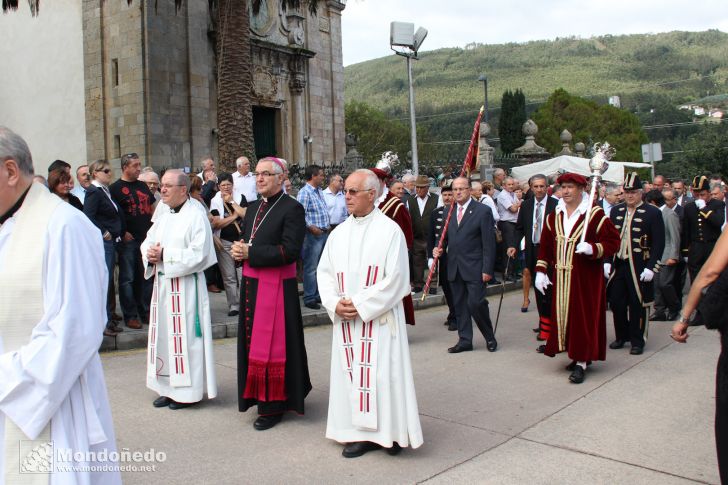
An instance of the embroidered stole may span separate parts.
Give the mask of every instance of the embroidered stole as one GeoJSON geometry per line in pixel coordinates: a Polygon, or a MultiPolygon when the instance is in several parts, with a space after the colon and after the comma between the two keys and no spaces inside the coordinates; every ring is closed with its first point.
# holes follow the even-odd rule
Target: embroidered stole
{"type": "MultiPolygon", "coordinates": [[[[31,340],[33,328],[44,316],[43,273],[45,236],[50,219],[56,208],[64,202],[59,198],[49,193],[46,188],[37,183],[33,183],[22,205],[15,215],[15,225],[9,241],[3,266],[3,276],[0,280],[0,332],[3,342],[3,353],[16,351],[31,340]]],[[[23,465],[19,460],[20,442],[30,439],[10,420],[5,418],[4,455],[4,483],[9,485],[20,484],[49,484],[50,474],[18,473],[23,465]]],[[[34,440],[43,442],[51,442],[50,422],[34,440]]]]}
{"type": "MultiPolygon", "coordinates": [[[[381,327],[380,322],[370,321],[366,322],[358,318],[354,321],[340,321],[340,329],[338,333],[340,346],[340,360],[345,377],[351,385],[350,394],[350,401],[352,412],[352,424],[359,428],[367,430],[378,430],[376,381],[377,375],[377,358],[379,334],[381,327]]],[[[365,288],[375,284],[379,275],[379,266],[369,265],[367,271],[365,288]]],[[[346,295],[346,282],[345,273],[339,271],[337,278],[339,293],[342,297],[346,295]]]]}
{"type": "MultiPolygon", "coordinates": [[[[183,277],[177,277],[165,279],[162,272],[157,272],[155,267],[155,278],[150,308],[150,316],[148,345],[147,378],[156,379],[164,372],[164,359],[158,366],[157,343],[159,336],[159,297],[161,284],[165,285],[167,289],[166,306],[166,334],[163,338],[168,338],[168,351],[169,381],[171,387],[191,387],[191,378],[189,364],[186,303],[183,277]],[[164,282],[160,284],[160,279],[164,279],[164,282]]],[[[191,278],[192,274],[186,276],[191,278]]]]}

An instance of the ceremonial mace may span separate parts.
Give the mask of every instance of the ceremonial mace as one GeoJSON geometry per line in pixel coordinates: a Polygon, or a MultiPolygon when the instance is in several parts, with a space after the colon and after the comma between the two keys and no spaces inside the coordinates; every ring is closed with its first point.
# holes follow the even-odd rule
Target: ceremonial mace
{"type": "MultiPolygon", "coordinates": [[[[471,170],[475,168],[477,164],[479,128],[484,109],[482,105],[477,116],[475,123],[468,150],[459,177],[467,176],[471,170]]],[[[446,233],[450,222],[454,207],[456,204],[454,200],[450,207],[438,242],[437,249],[442,249],[446,233]]],[[[425,286],[422,294],[421,301],[424,301],[429,290],[435,270],[436,270],[439,256],[433,258],[433,263],[429,271],[425,286]]]]}
{"type": "Polygon", "coordinates": [[[607,141],[601,144],[599,143],[594,144],[593,149],[594,155],[589,162],[589,166],[591,173],[591,186],[588,209],[585,215],[584,226],[581,236],[581,243],[585,242],[586,235],[591,215],[591,209],[594,202],[594,198],[597,191],[597,186],[601,181],[602,176],[608,168],[608,162],[616,152],[607,141]]]}

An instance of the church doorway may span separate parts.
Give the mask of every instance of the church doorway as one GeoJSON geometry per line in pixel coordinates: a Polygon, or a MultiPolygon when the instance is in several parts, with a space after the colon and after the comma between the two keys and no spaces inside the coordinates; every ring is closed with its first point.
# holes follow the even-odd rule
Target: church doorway
{"type": "Polygon", "coordinates": [[[277,110],[272,108],[253,106],[253,127],[256,158],[259,159],[266,156],[277,156],[276,143],[276,120],[277,110]]]}

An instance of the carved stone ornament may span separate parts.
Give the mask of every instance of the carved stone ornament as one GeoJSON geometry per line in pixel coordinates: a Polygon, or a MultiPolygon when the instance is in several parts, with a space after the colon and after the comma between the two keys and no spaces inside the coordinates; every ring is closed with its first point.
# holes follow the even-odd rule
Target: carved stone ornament
{"type": "Polygon", "coordinates": [[[277,16],[275,0],[261,0],[259,9],[257,13],[253,13],[252,1],[248,1],[248,5],[250,20],[250,27],[253,32],[259,36],[263,37],[268,35],[271,28],[277,16]]]}
{"type": "Polygon", "coordinates": [[[253,74],[253,88],[255,95],[260,99],[275,102],[277,98],[278,86],[278,79],[270,71],[260,66],[255,66],[253,74]]]}
{"type": "Polygon", "coordinates": [[[289,39],[289,44],[295,45],[301,48],[304,44],[304,29],[299,26],[291,29],[290,31],[288,41],[289,39]]]}

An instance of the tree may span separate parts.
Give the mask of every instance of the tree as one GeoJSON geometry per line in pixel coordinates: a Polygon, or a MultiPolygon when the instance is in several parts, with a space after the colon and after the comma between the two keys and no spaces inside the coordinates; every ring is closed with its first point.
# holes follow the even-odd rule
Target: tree
{"type": "Polygon", "coordinates": [[[526,121],[525,96],[521,90],[517,89],[515,93],[508,90],[503,94],[501,105],[501,112],[498,127],[498,134],[500,138],[500,145],[502,153],[511,153],[517,148],[524,144],[525,138],[522,132],[523,123],[526,121]]]}
{"type": "MultiPolygon", "coordinates": [[[[347,132],[355,134],[358,138],[357,149],[364,159],[364,165],[372,167],[385,151],[393,151],[398,154],[400,161],[399,169],[411,168],[407,163],[407,155],[411,148],[409,124],[404,121],[387,118],[384,113],[362,102],[353,101],[346,104],[345,109],[345,121],[347,132]]],[[[431,148],[417,144],[420,157],[420,172],[429,173],[433,172],[435,165],[430,154],[431,148]]],[[[428,133],[424,127],[417,126],[418,140],[425,139],[428,133]]]]}
{"type": "MultiPolygon", "coordinates": [[[[236,169],[234,161],[242,153],[254,154],[253,122],[252,113],[252,68],[249,5],[256,14],[259,10],[263,0],[208,0],[210,14],[215,32],[215,53],[217,72],[217,103],[218,153],[221,167],[231,172],[236,169]]],[[[280,0],[281,8],[299,9],[303,5],[307,6],[312,14],[316,14],[318,0],[280,0]]],[[[17,10],[18,0],[2,0],[2,11],[17,10]]],[[[39,0],[28,0],[33,16],[39,13],[39,0]]],[[[180,7],[183,0],[174,0],[176,7],[180,7]]],[[[134,0],[126,0],[129,5],[134,0]]]]}
{"type": "Polygon", "coordinates": [[[595,142],[609,142],[616,150],[615,160],[637,162],[641,161],[641,145],[649,140],[641,127],[639,120],[633,113],[608,105],[604,105],[576,96],[571,95],[563,89],[557,89],[534,114],[533,118],[539,128],[536,142],[552,153],[558,152],[561,148],[560,134],[565,128],[571,132],[575,141],[582,141],[588,146],[595,142]]]}

